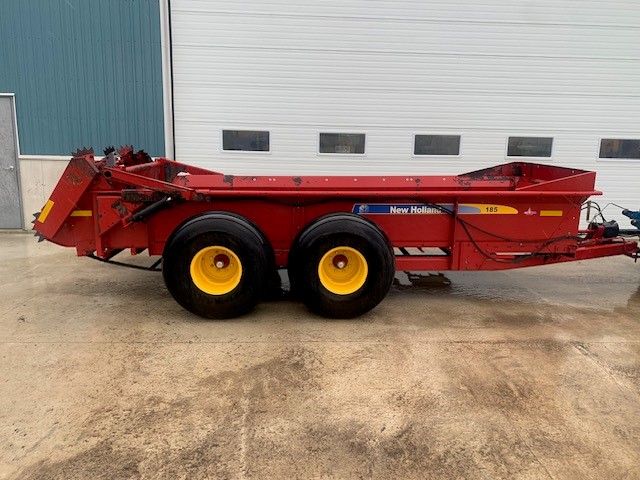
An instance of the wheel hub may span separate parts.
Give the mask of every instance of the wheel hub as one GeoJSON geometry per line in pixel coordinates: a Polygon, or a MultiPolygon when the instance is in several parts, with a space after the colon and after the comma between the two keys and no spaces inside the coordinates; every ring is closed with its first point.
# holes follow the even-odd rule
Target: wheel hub
{"type": "Polygon", "coordinates": [[[339,254],[333,257],[333,264],[336,268],[341,269],[345,268],[347,266],[348,262],[348,257],[342,254],[339,254]]]}
{"type": "Polygon", "coordinates": [[[332,249],[325,253],[321,259],[318,266],[318,274],[321,284],[330,292],[339,295],[347,295],[357,292],[364,284],[368,275],[368,264],[363,254],[354,248],[345,246],[341,246],[332,249]]]}
{"type": "Polygon", "coordinates": [[[234,290],[240,282],[242,275],[242,265],[238,256],[231,249],[221,246],[210,246],[202,249],[195,254],[191,262],[190,269],[191,278],[196,287],[208,294],[213,295],[224,295],[234,290]]]}
{"type": "Polygon", "coordinates": [[[224,254],[217,254],[214,259],[212,256],[213,261],[213,265],[217,268],[220,269],[226,268],[230,264],[230,260],[228,256],[224,254]]]}

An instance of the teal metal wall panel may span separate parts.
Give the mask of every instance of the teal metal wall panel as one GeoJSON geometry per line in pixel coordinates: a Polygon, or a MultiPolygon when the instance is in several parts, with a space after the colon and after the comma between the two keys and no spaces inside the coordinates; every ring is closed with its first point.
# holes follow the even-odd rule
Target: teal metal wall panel
{"type": "Polygon", "coordinates": [[[159,0],[2,0],[0,8],[0,92],[15,92],[21,154],[42,155],[67,155],[78,147],[93,146],[97,152],[110,145],[132,144],[137,148],[143,148],[154,156],[164,155],[162,87],[159,0]]]}

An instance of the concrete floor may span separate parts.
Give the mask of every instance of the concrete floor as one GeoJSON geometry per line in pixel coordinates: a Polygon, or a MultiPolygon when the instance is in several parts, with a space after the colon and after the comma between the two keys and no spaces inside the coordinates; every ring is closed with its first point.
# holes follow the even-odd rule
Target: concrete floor
{"type": "Polygon", "coordinates": [[[0,478],[30,479],[211,478],[523,478],[640,479],[640,266],[626,257],[506,272],[447,273],[450,285],[441,277],[414,277],[412,287],[403,273],[385,301],[366,317],[348,321],[325,320],[308,313],[302,305],[283,300],[261,304],[251,315],[231,321],[205,321],[184,311],[167,294],[160,274],[104,265],[23,234],[1,234],[0,245],[0,478]]]}

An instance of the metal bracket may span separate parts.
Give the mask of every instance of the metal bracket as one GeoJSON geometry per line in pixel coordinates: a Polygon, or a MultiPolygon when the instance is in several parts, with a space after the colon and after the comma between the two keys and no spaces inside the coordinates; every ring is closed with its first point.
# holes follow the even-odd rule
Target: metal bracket
{"type": "Polygon", "coordinates": [[[87,255],[87,257],[101,262],[119,266],[141,270],[150,271],[161,271],[161,268],[158,268],[162,261],[162,258],[161,258],[154,262],[151,266],[147,267],[121,262],[108,259],[101,258],[93,254],[87,255]]]}

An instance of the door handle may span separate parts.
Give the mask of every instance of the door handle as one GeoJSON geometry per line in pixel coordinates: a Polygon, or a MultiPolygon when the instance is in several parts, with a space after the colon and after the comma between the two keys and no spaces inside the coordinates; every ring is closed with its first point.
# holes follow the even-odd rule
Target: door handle
{"type": "Polygon", "coordinates": [[[9,166],[8,167],[4,167],[2,168],[6,171],[12,171],[16,168],[13,166],[9,166]]]}

